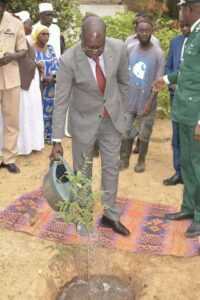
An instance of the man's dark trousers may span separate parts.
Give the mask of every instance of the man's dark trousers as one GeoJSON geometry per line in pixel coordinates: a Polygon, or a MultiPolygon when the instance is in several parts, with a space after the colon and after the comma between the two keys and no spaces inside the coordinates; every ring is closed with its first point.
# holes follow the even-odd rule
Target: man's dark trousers
{"type": "MultiPolygon", "coordinates": [[[[181,154],[180,141],[179,128],[179,124],[176,122],[172,120],[172,141],[173,159],[173,164],[176,174],[181,177],[181,154]]],[[[174,95],[171,92],[170,95],[170,100],[171,106],[172,108],[172,103],[174,95]]]]}
{"type": "Polygon", "coordinates": [[[200,223],[200,192],[199,194],[200,188],[200,142],[194,139],[194,133],[196,127],[182,124],[179,124],[180,141],[181,149],[181,171],[184,183],[184,189],[183,200],[181,210],[185,212],[194,214],[194,220],[196,223],[200,223]]]}
{"type": "Polygon", "coordinates": [[[177,122],[173,121],[172,122],[172,140],[173,158],[173,165],[177,175],[181,177],[181,161],[180,163],[181,157],[180,141],[179,130],[179,124],[177,122]]]}

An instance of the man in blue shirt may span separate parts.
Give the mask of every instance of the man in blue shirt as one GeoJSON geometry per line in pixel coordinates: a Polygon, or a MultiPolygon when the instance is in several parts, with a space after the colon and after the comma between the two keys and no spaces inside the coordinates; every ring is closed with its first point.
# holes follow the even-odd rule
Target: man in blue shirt
{"type": "MultiPolygon", "coordinates": [[[[171,40],[168,56],[165,71],[166,74],[169,74],[179,70],[180,65],[183,59],[183,53],[184,45],[190,32],[190,28],[183,20],[182,16],[180,14],[179,18],[180,22],[180,27],[182,34],[178,35],[178,36],[171,40]]],[[[179,128],[178,123],[174,121],[172,121],[172,139],[173,161],[173,165],[175,170],[175,174],[172,176],[164,180],[163,183],[165,185],[174,185],[178,184],[183,183],[181,174],[180,151],[180,147],[179,128]]],[[[171,105],[173,100],[175,92],[175,85],[170,85],[169,87],[170,99],[171,105]]]]}

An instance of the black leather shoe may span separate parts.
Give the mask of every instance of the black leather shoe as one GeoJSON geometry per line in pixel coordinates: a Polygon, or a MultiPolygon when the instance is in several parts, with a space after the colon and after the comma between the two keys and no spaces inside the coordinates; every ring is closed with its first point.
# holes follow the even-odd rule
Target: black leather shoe
{"type": "Polygon", "coordinates": [[[171,213],[165,214],[165,219],[177,221],[180,220],[191,219],[195,216],[191,213],[181,211],[176,213],[171,213]]]}
{"type": "Polygon", "coordinates": [[[7,164],[3,163],[2,162],[0,166],[1,168],[5,168],[11,173],[16,173],[14,174],[20,173],[20,169],[13,163],[7,164]]]}
{"type": "Polygon", "coordinates": [[[100,226],[105,227],[112,228],[113,231],[124,236],[126,236],[130,235],[130,231],[119,221],[115,221],[110,219],[105,216],[103,216],[100,222],[100,226]]]}
{"type": "Polygon", "coordinates": [[[194,238],[198,236],[200,236],[200,223],[191,222],[193,223],[190,225],[185,233],[185,236],[188,238],[194,238]]]}
{"type": "Polygon", "coordinates": [[[167,186],[173,186],[179,184],[183,184],[183,181],[181,176],[177,174],[174,174],[173,176],[164,180],[163,179],[163,184],[167,186]]]}

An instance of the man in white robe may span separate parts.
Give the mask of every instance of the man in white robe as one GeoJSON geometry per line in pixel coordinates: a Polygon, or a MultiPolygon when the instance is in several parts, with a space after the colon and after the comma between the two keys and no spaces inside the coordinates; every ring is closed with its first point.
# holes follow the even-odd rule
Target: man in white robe
{"type": "Polygon", "coordinates": [[[33,27],[33,31],[34,31],[38,24],[42,24],[48,27],[49,29],[49,39],[48,44],[52,46],[53,46],[55,52],[58,60],[61,54],[61,37],[60,39],[61,34],[59,26],[57,24],[53,23],[54,17],[55,15],[53,7],[51,3],[40,3],[39,6],[39,13],[40,19],[33,27]]]}

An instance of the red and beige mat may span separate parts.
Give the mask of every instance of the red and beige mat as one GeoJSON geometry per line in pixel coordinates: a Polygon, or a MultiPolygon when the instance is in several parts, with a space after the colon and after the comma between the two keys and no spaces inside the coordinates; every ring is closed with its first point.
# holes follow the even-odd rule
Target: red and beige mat
{"type": "Polygon", "coordinates": [[[41,239],[44,239],[65,244],[82,244],[93,243],[97,246],[112,248],[137,253],[144,253],[152,255],[194,256],[200,254],[200,245],[198,239],[185,239],[184,233],[191,221],[172,222],[165,220],[164,216],[166,212],[171,212],[176,209],[165,205],[153,204],[132,199],[120,198],[118,202],[122,210],[122,214],[121,221],[131,230],[132,234],[127,238],[114,233],[111,229],[99,227],[99,218],[97,218],[95,227],[89,238],[87,236],[78,234],[75,227],[71,224],[67,225],[56,213],[51,210],[43,196],[42,192],[39,188],[39,190],[23,195],[5,209],[0,211],[0,227],[15,231],[22,232],[36,236],[41,239]]]}

